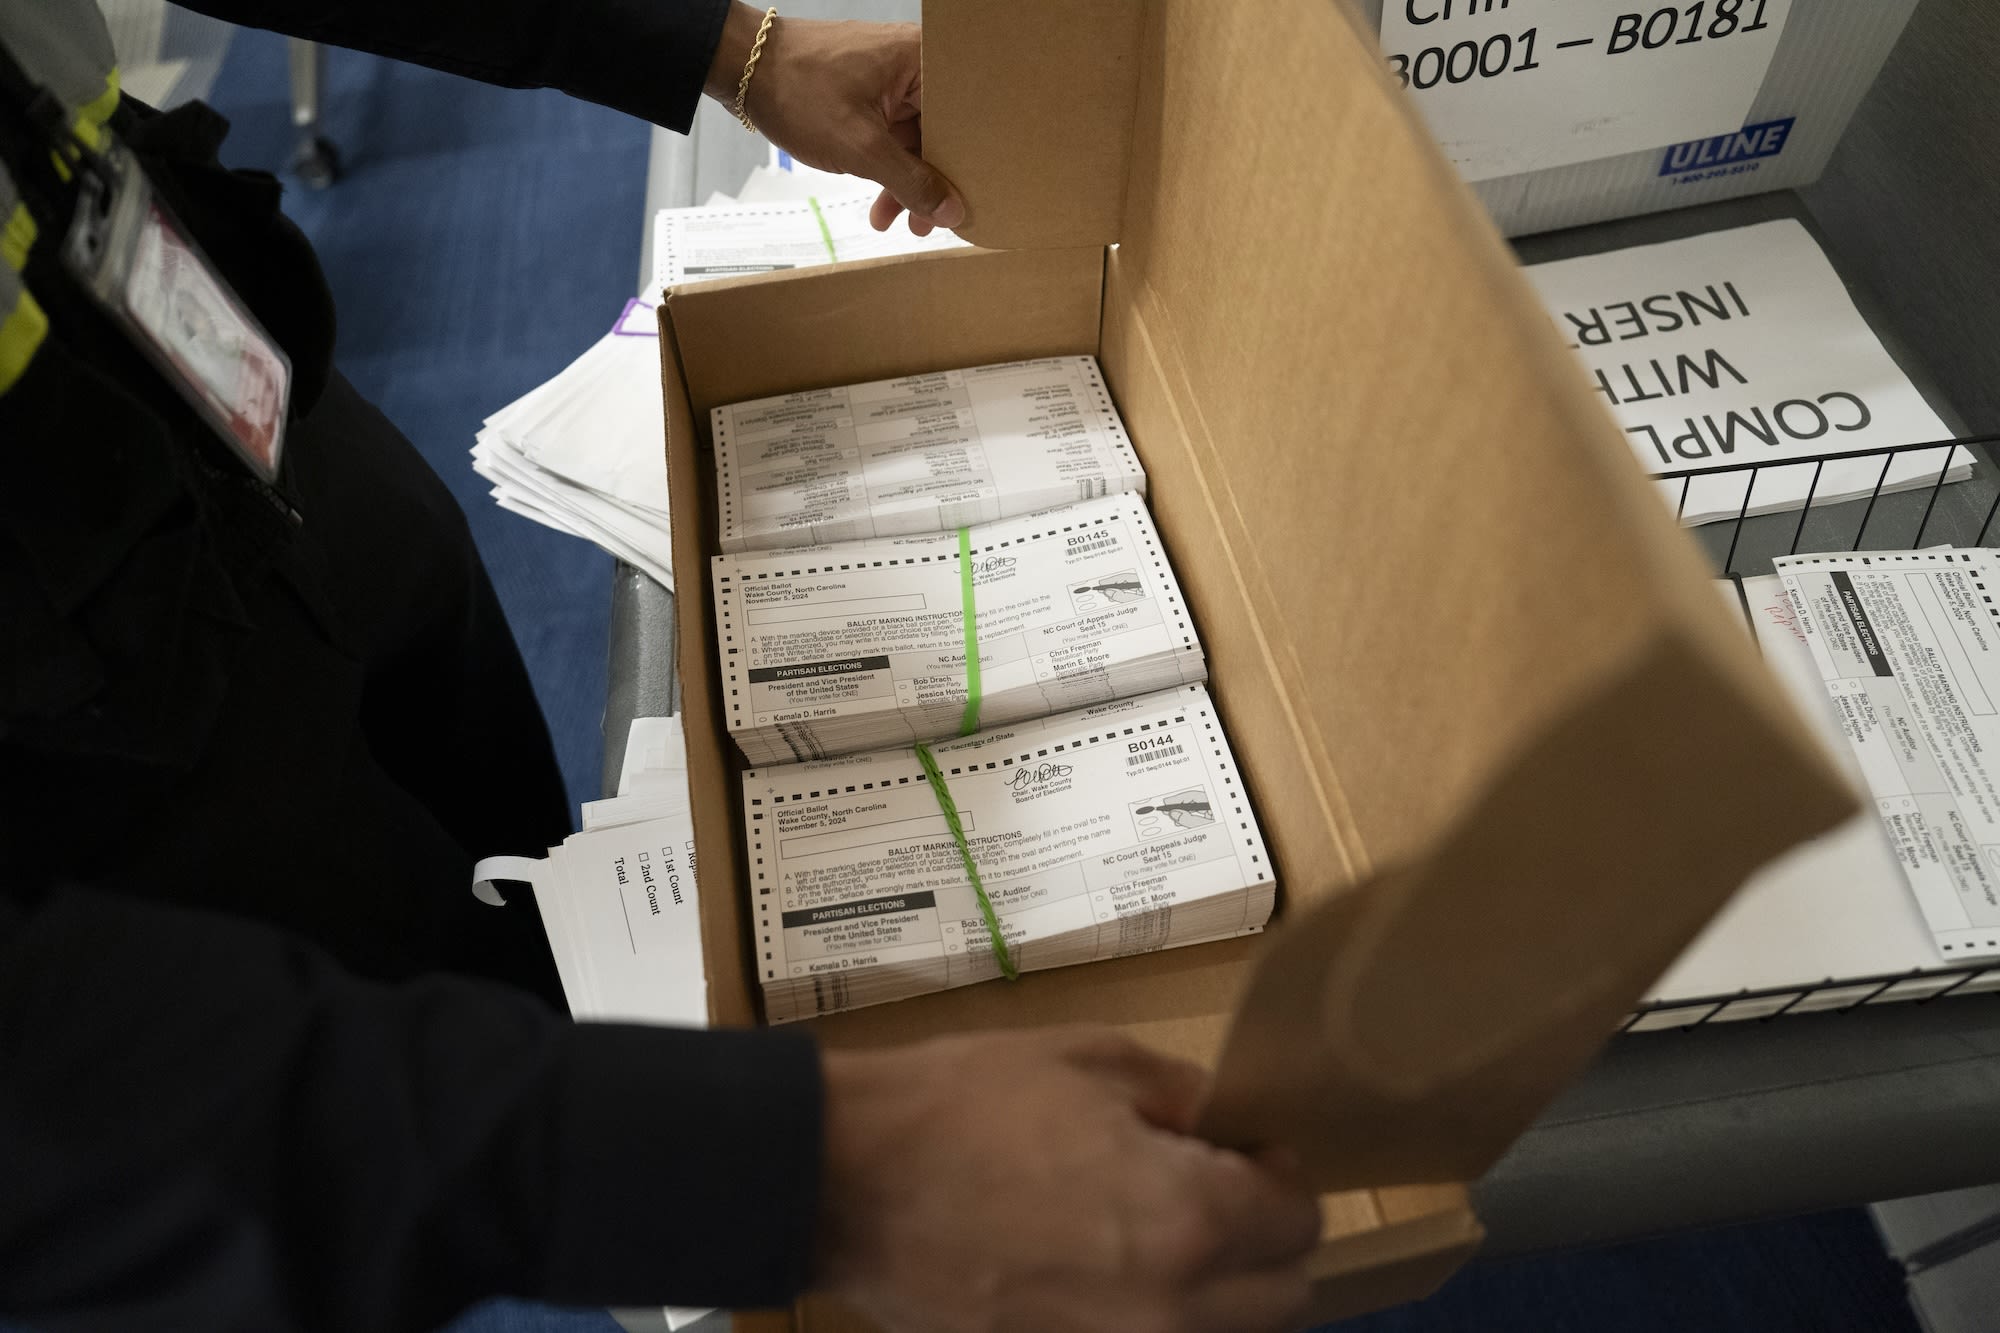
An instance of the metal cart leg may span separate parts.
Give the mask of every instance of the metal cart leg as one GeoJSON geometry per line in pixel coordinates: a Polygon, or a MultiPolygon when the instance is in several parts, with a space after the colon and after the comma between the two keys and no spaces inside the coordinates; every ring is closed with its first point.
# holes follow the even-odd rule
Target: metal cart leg
{"type": "Polygon", "coordinates": [[[325,52],[317,43],[294,38],[287,40],[293,123],[297,137],[291,167],[309,188],[322,189],[332,184],[340,172],[339,156],[334,144],[318,134],[322,86],[324,82],[325,52]]]}

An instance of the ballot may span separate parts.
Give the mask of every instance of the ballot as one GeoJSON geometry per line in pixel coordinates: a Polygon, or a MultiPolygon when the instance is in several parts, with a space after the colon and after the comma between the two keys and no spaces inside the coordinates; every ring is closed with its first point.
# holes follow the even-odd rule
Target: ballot
{"type": "Polygon", "coordinates": [[[1145,492],[1145,476],[1094,357],[1085,355],[1006,363],[788,394],[718,407],[711,413],[722,551],[733,552],[948,530],[1107,495],[1145,492]]]}
{"type": "Polygon", "coordinates": [[[2000,550],[1941,550],[1784,557],[1774,563],[1790,597],[1791,629],[1809,647],[1843,735],[1859,765],[1894,853],[1944,961],[2000,956],[2000,602],[2000,550]]]}
{"type": "Polygon", "coordinates": [[[758,973],[769,1022],[785,1022],[1032,971],[1170,948],[1258,931],[1270,917],[1276,892],[1271,863],[1223,730],[1204,686],[1191,685],[928,746],[935,782],[917,750],[903,749],[747,772],[742,777],[758,973]]]}
{"type": "MultiPolygon", "coordinates": [[[[906,216],[881,233],[873,228],[869,215],[879,187],[857,180],[837,196],[743,202],[729,198],[699,207],[660,210],[654,216],[654,272],[650,295],[656,297],[666,288],[706,280],[811,267],[824,264],[959,247],[967,244],[942,227],[920,238],[910,230],[906,216]]],[[[749,185],[760,179],[754,172],[749,185]]]]}
{"type": "Polygon", "coordinates": [[[1144,501],[1129,493],[941,534],[712,557],[715,623],[730,733],[751,763],[764,765],[830,757],[936,739],[1207,679],[1205,658],[1182,593],[1144,501]]]}

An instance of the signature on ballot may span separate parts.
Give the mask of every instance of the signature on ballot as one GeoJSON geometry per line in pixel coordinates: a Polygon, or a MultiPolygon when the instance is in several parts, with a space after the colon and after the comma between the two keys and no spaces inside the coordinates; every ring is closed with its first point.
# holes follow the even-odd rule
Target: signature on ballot
{"type": "Polygon", "coordinates": [[[1071,765],[1056,763],[1045,763],[1036,766],[1017,768],[1007,783],[1011,789],[1017,791],[1069,776],[1073,769],[1071,765]]]}

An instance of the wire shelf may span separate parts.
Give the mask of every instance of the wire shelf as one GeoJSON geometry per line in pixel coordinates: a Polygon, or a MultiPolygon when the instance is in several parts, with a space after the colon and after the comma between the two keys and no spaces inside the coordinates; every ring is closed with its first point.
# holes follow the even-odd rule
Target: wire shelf
{"type": "Polygon", "coordinates": [[[1969,547],[1985,545],[2000,510],[2000,476],[1991,453],[2000,433],[1785,459],[1726,463],[1653,474],[1681,518],[1699,482],[1746,478],[1735,514],[1689,526],[1723,576],[1735,577],[1771,573],[1773,559],[1790,554],[1921,548],[1927,543],[1969,547]],[[1862,493],[1822,499],[1828,468],[1851,470],[1875,464],[1873,483],[1862,493]],[[1937,471],[1896,485],[1889,480],[1898,459],[1930,451],[1938,455],[1937,471]],[[1804,482],[1803,503],[1785,503],[1783,495],[1804,482]],[[1970,465],[1971,475],[1961,481],[1950,481],[1952,467],[1970,465]],[[1756,510],[1771,503],[1780,506],[1762,514],[1756,510]]]}
{"type": "MultiPolygon", "coordinates": [[[[1653,474],[1679,519],[1684,515],[1699,482],[1746,477],[1734,514],[1688,526],[1722,576],[1736,580],[1774,572],[1773,560],[1790,554],[1919,549],[1929,544],[1975,547],[1986,545],[2000,513],[2000,472],[1992,453],[2000,435],[1974,436],[1774,461],[1733,462],[1653,474]],[[1822,483],[1836,466],[1850,473],[1872,468],[1873,482],[1839,499],[1822,498],[1822,483]],[[1889,481],[1899,458],[1936,451],[1936,470],[1897,485],[1889,481]],[[1781,497],[1804,483],[1801,503],[1785,503],[1781,497]],[[1952,482],[1952,468],[1970,465],[1970,475],[1952,482]],[[1753,512],[1776,501],[1770,512],[1753,512]]],[[[2000,965],[1989,959],[1886,975],[1837,979],[1689,1000],[1656,1001],[1635,1007],[1621,1026],[1678,1029],[1732,1021],[1768,1022],[1801,1006],[1846,1014],[1892,997],[1898,988],[1921,985],[1927,991],[1913,1002],[1926,1003],[1961,991],[2000,994],[2000,965]],[[1757,1015],[1736,1021],[1730,1011],[1757,1015]]]]}

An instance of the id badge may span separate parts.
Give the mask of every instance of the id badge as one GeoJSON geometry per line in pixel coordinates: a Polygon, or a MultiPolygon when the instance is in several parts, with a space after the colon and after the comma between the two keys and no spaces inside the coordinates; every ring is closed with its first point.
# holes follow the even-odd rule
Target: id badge
{"type": "Polygon", "coordinates": [[[127,150],[113,142],[101,156],[102,174],[81,173],[78,212],[62,250],[65,264],[92,297],[198,413],[262,480],[276,482],[283,447],[291,381],[291,363],[156,195],[144,171],[127,150]]]}

